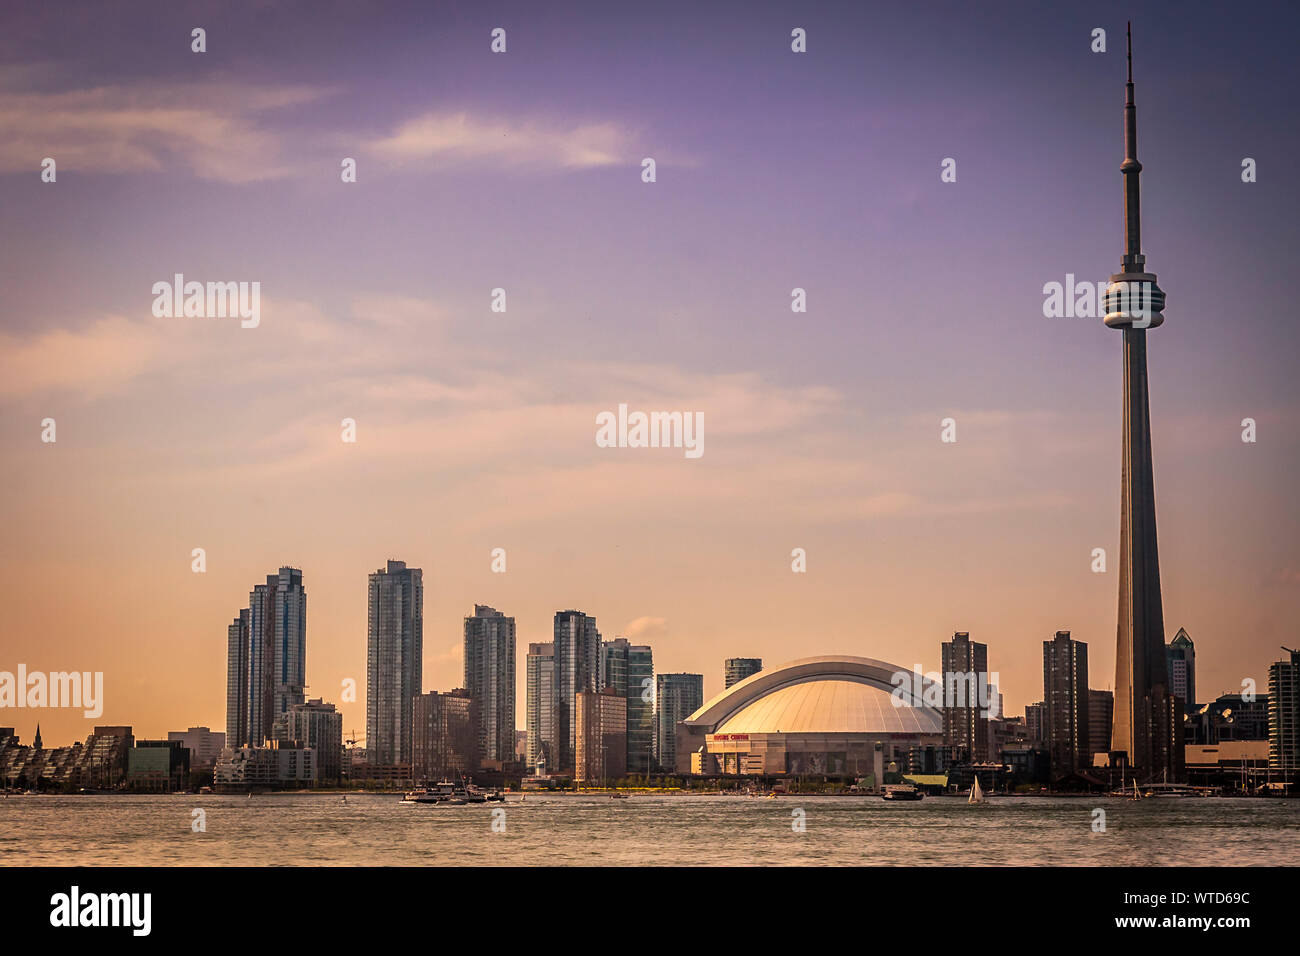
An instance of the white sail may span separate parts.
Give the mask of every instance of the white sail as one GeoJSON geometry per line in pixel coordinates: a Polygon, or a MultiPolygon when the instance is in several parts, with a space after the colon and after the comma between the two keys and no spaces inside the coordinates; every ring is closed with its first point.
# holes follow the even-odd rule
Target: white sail
{"type": "Polygon", "coordinates": [[[968,803],[974,804],[984,802],[984,796],[979,784],[978,777],[975,777],[969,796],[968,803]]]}

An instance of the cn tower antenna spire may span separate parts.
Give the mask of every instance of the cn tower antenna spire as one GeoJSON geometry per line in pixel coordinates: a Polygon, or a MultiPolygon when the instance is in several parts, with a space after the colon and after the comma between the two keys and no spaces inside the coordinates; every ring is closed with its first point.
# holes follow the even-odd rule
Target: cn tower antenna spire
{"type": "Polygon", "coordinates": [[[1132,53],[1131,30],[1131,21],[1128,21],[1126,28],[1128,76],[1127,81],[1130,86],[1133,82],[1132,69],[1132,53]]]}

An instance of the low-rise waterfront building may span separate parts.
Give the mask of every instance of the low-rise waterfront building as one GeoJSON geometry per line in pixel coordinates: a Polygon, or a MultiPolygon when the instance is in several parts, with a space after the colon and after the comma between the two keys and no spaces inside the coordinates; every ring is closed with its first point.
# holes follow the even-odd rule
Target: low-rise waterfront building
{"type": "Polygon", "coordinates": [[[289,710],[277,717],[273,727],[272,737],[283,745],[295,745],[301,748],[310,748],[315,752],[317,780],[335,783],[342,775],[342,716],[333,705],[318,698],[302,703],[292,705],[289,710]]]}
{"type": "Polygon", "coordinates": [[[1266,694],[1253,694],[1248,700],[1244,694],[1226,694],[1200,706],[1188,719],[1189,728],[1185,736],[1188,744],[1213,745],[1225,741],[1267,740],[1269,736],[1269,719],[1270,697],[1266,694]]]}
{"type": "Polygon", "coordinates": [[[170,731],[167,736],[168,741],[176,741],[189,750],[190,770],[210,769],[226,747],[226,734],[222,732],[215,732],[204,726],[202,727],[191,727],[184,731],[170,731]]]}
{"type": "Polygon", "coordinates": [[[164,740],[137,740],[128,754],[127,783],[131,789],[167,792],[187,789],[189,785],[190,751],[180,741],[164,740]]]}
{"type": "Polygon", "coordinates": [[[1189,785],[1210,786],[1247,792],[1276,780],[1283,781],[1281,776],[1269,773],[1269,742],[1265,740],[1229,740],[1210,745],[1186,745],[1185,750],[1185,762],[1189,785]]]}
{"type": "Polygon", "coordinates": [[[214,767],[214,786],[218,791],[286,787],[307,787],[313,785],[317,778],[315,754],[311,748],[284,746],[274,740],[269,747],[226,749],[214,767]]]}

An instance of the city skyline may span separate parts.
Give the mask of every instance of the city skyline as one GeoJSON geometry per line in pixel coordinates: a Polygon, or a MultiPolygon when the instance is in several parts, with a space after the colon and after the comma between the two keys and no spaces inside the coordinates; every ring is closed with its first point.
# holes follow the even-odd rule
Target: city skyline
{"type": "MultiPolygon", "coordinates": [[[[938,669],[937,643],[959,630],[989,647],[1011,714],[1037,700],[1042,640],[1059,629],[1088,644],[1096,688],[1110,687],[1120,539],[1114,504],[1119,343],[1095,318],[1045,318],[1044,283],[1105,280],[1118,236],[1116,92],[1124,74],[1123,7],[1098,9],[1094,25],[1027,6],[999,25],[962,6],[801,13],[811,44],[802,58],[789,52],[790,12],[699,10],[688,36],[666,19],[634,29],[596,7],[553,17],[509,4],[510,54],[486,54],[488,23],[466,9],[439,20],[312,16],[290,4],[254,38],[210,7],[210,52],[189,52],[190,12],[93,11],[67,24],[37,10],[17,12],[5,37],[0,182],[9,221],[0,249],[0,416],[8,545],[0,554],[7,669],[104,671],[104,723],[132,723],[146,737],[193,725],[224,726],[227,627],[253,581],[280,565],[302,568],[313,598],[305,694],[337,703],[348,729],[365,726],[366,574],[395,554],[427,572],[423,688],[460,685],[463,619],[477,603],[501,608],[518,621],[517,648],[548,641],[556,608],[585,608],[610,635],[653,646],[660,670],[703,673],[706,699],[722,689],[721,659],[741,651],[777,665],[803,655],[810,607],[833,607],[811,649],[938,669]],[[594,416],[620,406],[701,410],[709,425],[705,455],[596,446],[594,416]],[[261,324],[151,316],[151,284],[176,275],[262,282],[261,324]],[[58,183],[40,182],[40,158],[59,159],[58,183]],[[357,183],[338,181],[342,157],[358,159],[357,183]],[[791,288],[807,289],[808,313],[790,312],[791,288]],[[1093,26],[1109,31],[1105,54],[1088,49],[1093,26]],[[655,184],[640,181],[644,156],[659,161],[655,184]],[[45,417],[58,421],[57,443],[38,440],[45,417]],[[508,290],[508,312],[490,311],[496,287],[508,290]],[[806,549],[807,573],[791,572],[793,548],[806,549]],[[340,442],[341,420],[355,420],[357,442],[340,442]],[[956,157],[956,182],[940,180],[944,157],[956,157]],[[101,48],[107,30],[127,37],[118,51],[101,48]],[[1092,572],[1093,548],[1106,550],[1107,572],[1092,572]],[[1026,160],[1008,170],[1009,142],[1026,160]],[[949,416],[959,440],[939,440],[949,416]]],[[[1300,613],[1300,555],[1278,528],[1295,525],[1299,340],[1282,277],[1300,237],[1285,169],[1298,131],[1261,118],[1287,114],[1288,31],[1192,6],[1140,38],[1147,226],[1143,237],[1177,303],[1149,360],[1166,631],[1184,626],[1198,643],[1198,693],[1206,701],[1266,676],[1300,613]],[[1242,314],[1220,315],[1225,276],[1249,293],[1242,314]],[[1207,36],[1222,48],[1210,69],[1192,70],[1207,36]],[[1241,181],[1242,158],[1259,161],[1258,182],[1241,181]],[[1246,417],[1259,424],[1256,444],[1239,440],[1246,417]]],[[[25,739],[81,740],[92,723],[75,710],[9,712],[25,739]]]]}
{"type": "MultiPolygon", "coordinates": [[[[249,609],[244,609],[239,617],[228,628],[227,641],[223,644],[227,657],[223,670],[226,677],[225,709],[218,718],[204,715],[189,720],[189,725],[209,725],[213,727],[226,727],[227,736],[232,740],[251,741],[251,746],[258,746],[263,742],[273,739],[272,728],[276,717],[284,714],[295,705],[302,705],[310,694],[304,694],[304,690],[313,685],[303,684],[302,689],[283,696],[295,698],[287,701],[285,711],[276,711],[273,703],[271,717],[261,741],[252,739],[247,704],[241,714],[239,710],[231,711],[232,689],[230,678],[235,662],[228,656],[237,634],[242,644],[249,643],[249,609]],[[230,736],[234,726],[245,727],[243,738],[230,736]]],[[[937,637],[929,651],[931,662],[921,661],[921,673],[942,675],[951,669],[959,673],[986,674],[990,681],[1001,673],[997,667],[988,664],[989,652],[984,643],[971,640],[968,632],[955,632],[949,635],[937,637]],[[956,658],[950,663],[947,656],[954,640],[968,642],[971,647],[980,649],[978,654],[963,659],[966,663],[959,665],[956,658]],[[980,661],[985,662],[982,666],[975,666],[980,661]]],[[[527,642],[517,646],[512,669],[518,676],[515,682],[516,690],[513,705],[517,733],[527,733],[527,700],[528,686],[527,659],[534,649],[541,647],[552,649],[555,643],[551,642],[527,642]]],[[[595,624],[596,615],[570,610],[556,611],[551,615],[553,636],[562,615],[581,615],[590,621],[596,647],[596,666],[592,672],[605,687],[618,686],[610,680],[606,662],[607,648],[611,645],[628,645],[630,640],[622,635],[604,640],[595,624]]],[[[366,701],[370,699],[365,689],[369,679],[364,671],[356,687],[348,689],[346,693],[356,695],[356,702],[348,703],[340,702],[340,697],[344,692],[343,684],[329,696],[329,691],[315,694],[316,698],[336,707],[343,716],[343,726],[351,730],[355,722],[348,714],[360,709],[361,721],[366,721],[366,701]]],[[[275,606],[277,582],[291,582],[297,592],[304,592],[302,603],[305,607],[306,574],[301,568],[284,566],[277,573],[266,575],[266,585],[256,585],[250,595],[250,602],[264,594],[269,606],[275,606]]],[[[702,700],[708,700],[716,691],[725,690],[729,666],[735,661],[758,660],[746,658],[718,658],[712,667],[701,668],[704,691],[702,700]],[[709,690],[716,682],[717,688],[709,690]]],[[[38,725],[43,719],[47,725],[59,723],[51,718],[68,711],[62,708],[9,708],[4,711],[9,723],[15,727],[21,737],[24,726],[22,716],[25,712],[36,715],[31,722],[38,725]]],[[[462,647],[465,642],[472,622],[499,616],[509,623],[508,635],[513,639],[514,629],[514,617],[482,603],[475,603],[471,614],[462,616],[462,647]]],[[[1025,700],[1018,708],[1002,709],[998,716],[1025,717],[1027,708],[1041,704],[1043,685],[1039,684],[1030,684],[1016,692],[1016,697],[1025,700]]],[[[372,580],[378,577],[382,579],[393,573],[412,572],[422,601],[423,587],[420,583],[422,568],[406,568],[406,562],[389,559],[386,567],[367,575],[372,580]]],[[[445,695],[452,690],[465,690],[464,670],[458,680],[445,680],[439,688],[430,687],[428,679],[423,679],[420,686],[433,692],[445,695]]],[[[83,730],[82,735],[73,734],[72,741],[79,740],[92,724],[121,723],[132,724],[130,712],[124,714],[125,720],[107,721],[105,717],[78,718],[83,730]]],[[[1177,635],[1164,645],[1167,653],[1172,653],[1182,645],[1173,642],[1180,641],[1192,646],[1185,628],[1179,627],[1177,635]]],[[[1258,682],[1260,687],[1266,686],[1270,671],[1280,658],[1275,653],[1263,667],[1263,680],[1258,682]]],[[[633,652],[639,649],[647,652],[646,673],[659,674],[647,660],[653,644],[631,646],[633,652]]],[[[1229,695],[1240,692],[1242,688],[1229,687],[1215,692],[1209,697],[1202,695],[1201,704],[1220,694],[1229,695]]],[[[1001,701],[1006,695],[1005,682],[996,686],[989,685],[1001,701]]],[[[299,638],[304,649],[310,645],[310,632],[304,628],[299,638]]],[[[156,732],[152,729],[138,736],[145,737],[175,732],[169,727],[156,732]]],[[[996,645],[991,649],[994,664],[999,664],[1001,652],[996,645]]],[[[1091,690],[1113,693],[1113,687],[1098,688],[1090,678],[1091,690]]],[[[417,641],[415,647],[416,657],[423,657],[423,641],[417,641]]],[[[667,676],[696,676],[672,671],[664,671],[667,676]]],[[[1035,661],[1038,671],[1035,678],[1042,678],[1041,661],[1035,661]]],[[[792,656],[779,662],[784,665],[800,659],[792,656]]],[[[1057,636],[1070,634],[1069,628],[1055,631],[1057,636]]],[[[1086,646],[1091,643],[1075,637],[1075,643],[1086,646]]],[[[274,692],[268,688],[265,695],[274,701],[274,692]]],[[[272,651],[268,665],[276,659],[272,651]]],[[[1286,654],[1288,648],[1280,647],[1280,653],[1286,654]]],[[[392,739],[399,741],[402,735],[398,733],[392,739]]],[[[504,700],[499,706],[506,707],[510,703],[504,700]]],[[[573,700],[565,709],[572,711],[573,700]]],[[[274,621],[270,630],[275,634],[274,621]]],[[[910,670],[910,665],[898,665],[910,670]]],[[[653,703],[650,709],[654,713],[653,703]]]]}
{"type": "MultiPolygon", "coordinates": [[[[175,0],[170,3],[7,0],[0,9],[0,829],[7,939],[201,941],[215,911],[222,934],[302,947],[376,941],[370,913],[424,912],[431,884],[451,904],[494,881],[609,872],[648,901],[680,874],[726,876],[705,906],[743,912],[778,890],[860,876],[877,905],[855,920],[914,948],[927,943],[937,904],[1038,941],[1068,925],[1090,939],[1164,930],[1229,942],[1288,926],[1287,876],[1300,862],[1300,331],[1289,280],[1300,245],[1298,4],[1163,0],[877,2],[518,0],[175,0]],[[264,905],[226,906],[232,878],[264,905]]],[[[645,921],[607,904],[596,931],[645,921]]]]}

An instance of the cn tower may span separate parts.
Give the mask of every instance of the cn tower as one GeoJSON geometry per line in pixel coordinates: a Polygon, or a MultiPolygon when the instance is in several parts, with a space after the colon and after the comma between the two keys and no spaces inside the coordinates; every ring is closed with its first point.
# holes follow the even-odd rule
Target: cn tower
{"type": "Polygon", "coordinates": [[[1143,780],[1181,781],[1184,767],[1181,710],[1168,688],[1157,539],[1146,351],[1147,332],[1162,325],[1165,295],[1158,287],[1155,275],[1147,271],[1140,238],[1140,163],[1137,158],[1137,124],[1132,71],[1131,27],[1128,37],[1128,77],[1125,108],[1125,156],[1123,164],[1125,248],[1121,272],[1112,276],[1103,301],[1106,309],[1105,325],[1123,331],[1123,439],[1121,485],[1121,520],[1116,675],[1111,760],[1143,780]]]}

